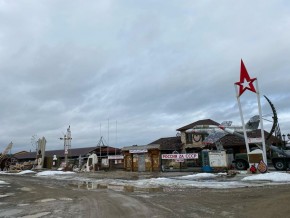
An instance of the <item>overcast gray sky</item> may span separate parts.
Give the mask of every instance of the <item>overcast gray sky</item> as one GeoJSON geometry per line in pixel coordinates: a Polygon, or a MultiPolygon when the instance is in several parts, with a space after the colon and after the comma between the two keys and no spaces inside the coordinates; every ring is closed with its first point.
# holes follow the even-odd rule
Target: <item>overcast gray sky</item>
{"type": "MultiPolygon", "coordinates": [[[[63,149],[63,143],[60,139],[70,124],[72,133],[72,147],[84,147],[95,146],[103,135],[108,145],[118,147],[147,144],[157,139],[176,135],[176,129],[200,119],[212,119],[218,122],[231,119],[237,125],[241,123],[234,85],[239,79],[241,58],[243,60],[251,77],[258,78],[263,115],[271,119],[271,110],[263,95],[267,96],[275,106],[278,113],[280,127],[283,133],[290,133],[290,72],[290,1],[218,1],[170,0],[162,1],[144,0],[64,1],[31,1],[0,0],[0,134],[0,153],[11,140],[14,144],[12,152],[34,149],[31,144],[32,135],[47,138],[47,150],[63,149]]],[[[246,120],[258,113],[257,100],[255,93],[247,91],[240,97],[246,120]]],[[[272,123],[264,120],[265,130],[270,130],[272,123]]]]}

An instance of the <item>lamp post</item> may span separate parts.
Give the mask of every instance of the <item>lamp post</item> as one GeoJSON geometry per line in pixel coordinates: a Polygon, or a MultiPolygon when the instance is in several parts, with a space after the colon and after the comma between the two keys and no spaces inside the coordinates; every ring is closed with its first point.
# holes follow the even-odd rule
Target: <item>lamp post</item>
{"type": "Polygon", "coordinates": [[[67,167],[68,160],[68,156],[69,150],[71,147],[71,140],[72,140],[71,136],[70,125],[69,128],[67,130],[67,135],[66,133],[62,139],[62,137],[59,139],[64,141],[64,147],[65,163],[65,167],[67,167]]]}
{"type": "Polygon", "coordinates": [[[65,166],[67,166],[67,154],[68,152],[66,148],[66,140],[67,138],[65,134],[64,137],[60,137],[59,139],[64,141],[64,148],[65,162],[65,166]]]}

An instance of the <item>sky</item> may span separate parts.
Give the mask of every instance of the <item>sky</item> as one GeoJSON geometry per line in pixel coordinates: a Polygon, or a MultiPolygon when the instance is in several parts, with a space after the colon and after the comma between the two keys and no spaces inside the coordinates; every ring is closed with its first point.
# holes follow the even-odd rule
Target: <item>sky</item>
{"type": "MultiPolygon", "coordinates": [[[[263,96],[267,96],[276,108],[282,133],[290,134],[290,117],[289,110],[290,90],[289,86],[290,72],[290,3],[286,1],[234,1],[210,1],[180,0],[154,1],[118,0],[78,1],[34,0],[30,1],[0,0],[0,153],[12,140],[13,144],[12,152],[35,150],[35,141],[39,138],[46,137],[46,150],[63,149],[63,142],[59,138],[63,136],[70,124],[72,135],[72,148],[96,146],[102,135],[107,145],[117,147],[148,144],[160,138],[176,136],[176,129],[201,119],[211,119],[217,122],[230,120],[237,125],[241,123],[234,82],[239,82],[241,58],[242,58],[251,78],[257,78],[265,130],[271,131],[271,108],[263,96]]],[[[240,98],[245,120],[258,113],[257,98],[255,93],[247,91],[240,98]]]]}

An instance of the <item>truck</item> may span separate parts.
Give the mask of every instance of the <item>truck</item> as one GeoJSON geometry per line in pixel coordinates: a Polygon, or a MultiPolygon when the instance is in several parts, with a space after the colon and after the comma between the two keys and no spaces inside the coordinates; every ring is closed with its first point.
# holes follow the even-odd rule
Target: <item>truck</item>
{"type": "MultiPolygon", "coordinates": [[[[275,169],[279,171],[286,170],[290,167],[290,150],[287,150],[290,148],[285,147],[287,148],[283,149],[273,145],[270,145],[269,147],[273,152],[272,156],[270,159],[275,169]]],[[[237,153],[234,158],[233,163],[235,164],[235,168],[238,170],[245,170],[249,168],[248,158],[247,153],[237,153]]]]}

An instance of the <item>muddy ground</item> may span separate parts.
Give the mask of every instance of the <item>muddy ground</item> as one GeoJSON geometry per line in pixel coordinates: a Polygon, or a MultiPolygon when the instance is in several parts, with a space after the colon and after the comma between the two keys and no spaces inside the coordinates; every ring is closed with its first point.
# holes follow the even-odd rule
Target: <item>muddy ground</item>
{"type": "MultiPolygon", "coordinates": [[[[110,189],[104,186],[90,187],[85,182],[56,180],[52,178],[46,178],[36,177],[32,175],[10,175],[0,174],[0,180],[10,184],[0,184],[0,217],[28,217],[32,218],[41,217],[98,217],[103,218],[126,217],[151,217],[224,217],[290,217],[290,185],[282,185],[228,189],[208,189],[202,188],[182,189],[166,188],[162,189],[134,190],[129,188],[122,190],[115,189],[110,189]]],[[[129,172],[99,172],[95,173],[87,173],[77,174],[78,177],[93,178],[102,178],[135,179],[155,177],[174,176],[179,174],[141,174],[129,172]]]]}

